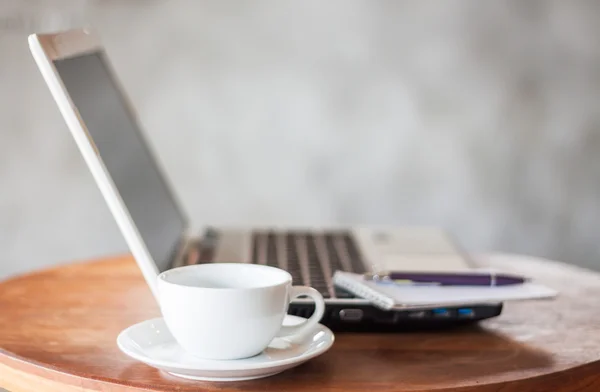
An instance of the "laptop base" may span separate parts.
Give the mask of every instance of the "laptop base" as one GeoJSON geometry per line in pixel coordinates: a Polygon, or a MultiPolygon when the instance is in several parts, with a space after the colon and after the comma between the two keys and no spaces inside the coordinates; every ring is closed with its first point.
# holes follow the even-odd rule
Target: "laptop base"
{"type": "MultiPolygon", "coordinates": [[[[336,332],[409,332],[448,329],[473,324],[479,321],[501,315],[503,304],[483,304],[472,306],[462,306],[438,308],[423,310],[401,310],[385,311],[370,305],[355,305],[327,304],[326,312],[322,319],[321,323],[336,332]]],[[[314,312],[314,304],[297,304],[291,303],[287,313],[307,318],[314,312]]]]}

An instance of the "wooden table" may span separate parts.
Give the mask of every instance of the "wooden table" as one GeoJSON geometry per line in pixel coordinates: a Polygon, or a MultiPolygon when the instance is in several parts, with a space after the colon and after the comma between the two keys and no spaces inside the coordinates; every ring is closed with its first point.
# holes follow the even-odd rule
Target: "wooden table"
{"type": "Polygon", "coordinates": [[[11,279],[0,284],[0,386],[13,391],[181,391],[213,390],[226,391],[426,391],[436,390],[453,391],[600,391],[600,274],[559,263],[524,257],[496,255],[480,258],[481,262],[516,272],[534,276],[562,293],[556,301],[536,301],[506,304],[502,315],[476,327],[444,332],[389,334],[337,334],[333,348],[324,355],[296,368],[266,379],[231,383],[206,383],[179,379],[132,360],[118,350],[115,339],[120,331],[131,324],[159,315],[159,311],[135,264],[129,256],[63,266],[11,279]]]}

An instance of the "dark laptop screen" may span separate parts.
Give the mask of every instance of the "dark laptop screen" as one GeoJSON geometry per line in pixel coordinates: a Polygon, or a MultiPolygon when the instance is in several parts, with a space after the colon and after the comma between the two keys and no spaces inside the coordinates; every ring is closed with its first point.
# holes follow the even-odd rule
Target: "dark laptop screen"
{"type": "Polygon", "coordinates": [[[100,52],[55,61],[54,64],[71,98],[85,124],[114,183],[151,255],[160,271],[168,270],[170,261],[186,223],[174,200],[143,139],[140,129],[127,108],[125,99],[118,90],[100,52]]]}

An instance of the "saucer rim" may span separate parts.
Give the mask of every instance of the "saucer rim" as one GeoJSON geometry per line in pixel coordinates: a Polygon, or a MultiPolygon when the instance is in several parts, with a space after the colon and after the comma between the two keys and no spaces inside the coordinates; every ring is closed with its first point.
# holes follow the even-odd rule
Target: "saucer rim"
{"type": "MultiPolygon", "coordinates": [[[[198,358],[202,361],[205,361],[208,366],[187,366],[178,362],[155,359],[146,355],[140,355],[126,348],[123,341],[126,339],[136,344],[132,338],[125,336],[134,328],[143,324],[159,321],[164,323],[164,317],[156,317],[139,322],[128,327],[119,333],[116,340],[117,345],[121,352],[130,357],[144,363],[156,367],[181,368],[179,369],[206,371],[227,371],[268,369],[281,366],[298,363],[302,363],[321,355],[328,351],[333,345],[335,341],[335,336],[329,328],[319,323],[313,329],[314,333],[304,335],[312,335],[321,330],[331,337],[326,340],[326,344],[322,347],[309,354],[304,353],[287,359],[269,361],[261,363],[249,364],[244,362],[253,357],[230,360],[217,360],[198,358]]],[[[294,320],[305,320],[305,318],[287,314],[284,318],[294,320]]],[[[288,341],[299,335],[288,336],[280,339],[288,340],[288,341]]]]}

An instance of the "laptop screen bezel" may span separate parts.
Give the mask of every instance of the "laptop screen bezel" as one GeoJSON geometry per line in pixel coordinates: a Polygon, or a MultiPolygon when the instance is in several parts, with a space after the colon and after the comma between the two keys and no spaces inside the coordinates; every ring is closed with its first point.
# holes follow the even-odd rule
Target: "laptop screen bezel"
{"type": "MultiPolygon", "coordinates": [[[[156,279],[160,271],[145,243],[97,149],[95,144],[89,133],[86,125],[73,102],[54,65],[54,61],[95,53],[101,57],[108,73],[118,91],[122,96],[126,109],[137,124],[141,128],[131,101],[117,77],[97,33],[90,29],[77,29],[53,34],[34,34],[29,36],[29,44],[31,52],[76,143],[126,241],[152,292],[156,297],[156,279]]],[[[145,142],[145,146],[155,165],[155,169],[159,172],[183,222],[183,229],[177,240],[170,265],[174,264],[176,258],[180,257],[189,236],[189,220],[171,186],[150,145],[145,142]]]]}

